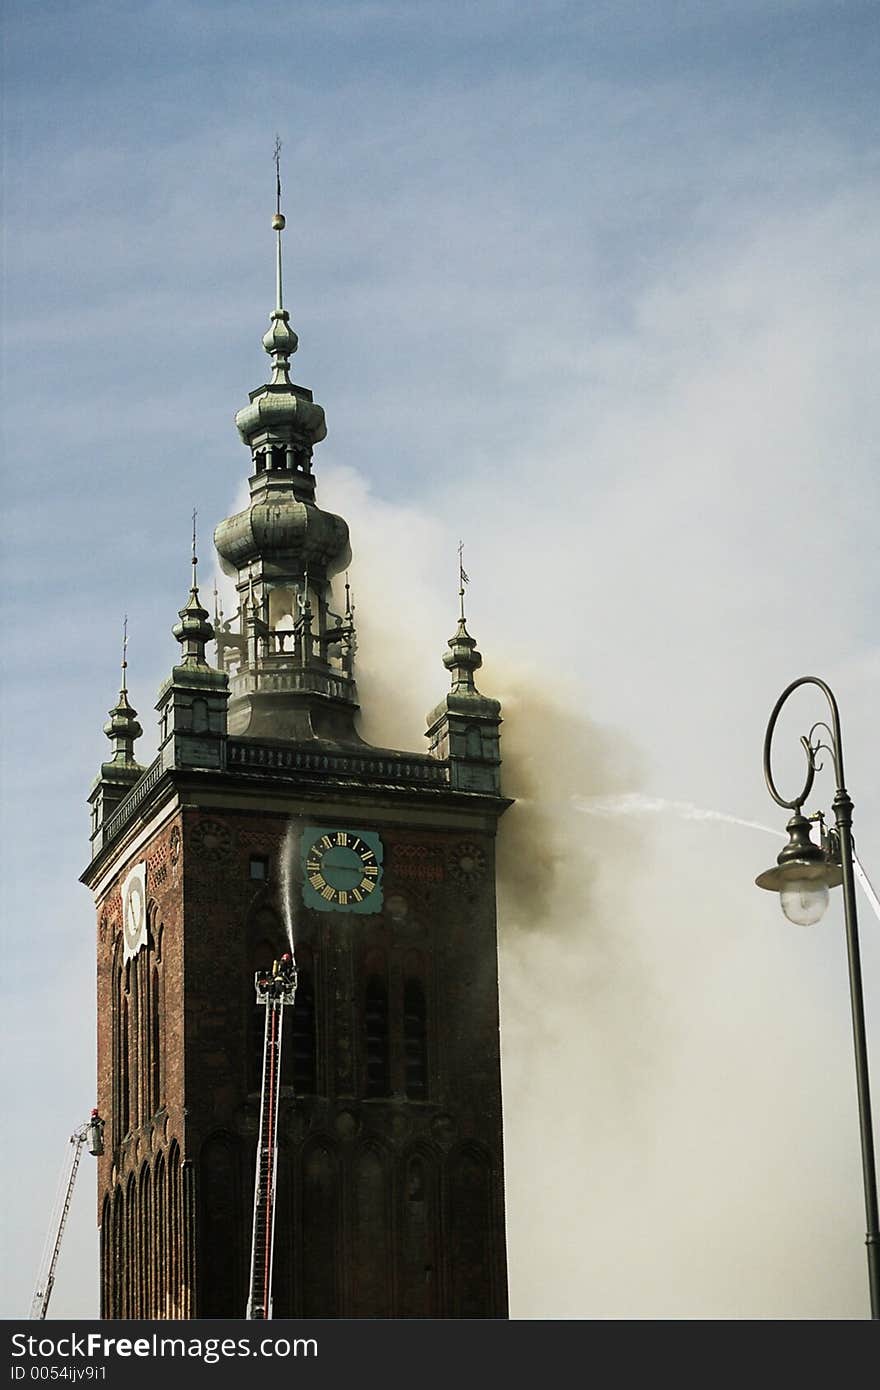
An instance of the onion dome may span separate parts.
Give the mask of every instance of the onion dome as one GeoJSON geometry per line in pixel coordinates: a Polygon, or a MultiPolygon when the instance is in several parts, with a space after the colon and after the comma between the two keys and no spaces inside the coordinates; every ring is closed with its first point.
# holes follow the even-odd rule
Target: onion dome
{"type": "Polygon", "coordinates": [[[109,720],[102,730],[114,746],[109,764],[103,765],[103,769],[134,771],[139,773],[143,770],[134,755],[134,742],[143,732],[137,718],[137,713],[128,700],[126,675],[127,667],[127,616],[124,627],[121,686],[117,703],[109,712],[109,720]]]}
{"type": "Polygon", "coordinates": [[[312,447],[327,436],[323,407],[314,403],[311,391],[291,383],[289,358],[297,350],[298,338],[290,323],[290,314],[283,306],[281,234],[286,224],[279,207],[271,222],[277,237],[276,305],[270,316],[270,326],[263,338],[263,347],[273,361],[272,380],[249,394],[249,404],[236,414],[236,424],[243,442],[262,457],[262,466],[302,467],[310,457],[312,447]]]}
{"type": "Polygon", "coordinates": [[[255,502],[241,512],[221,522],[215,530],[215,545],[227,574],[236,572],[261,558],[275,564],[281,569],[299,574],[306,570],[332,575],[341,571],[349,561],[349,527],[341,517],[289,496],[268,502],[255,502]]]}
{"type": "Polygon", "coordinates": [[[452,692],[476,692],[474,672],[482,666],[482,657],[476,646],[476,642],[467,631],[464,617],[460,617],[455,634],[448,641],[449,650],[443,654],[443,663],[452,675],[452,692]]]}
{"type": "Polygon", "coordinates": [[[109,711],[110,718],[103,730],[105,734],[114,744],[113,756],[110,761],[114,764],[130,765],[136,763],[134,755],[134,741],[144,732],[137,719],[137,713],[129,702],[124,684],[120,691],[117,704],[109,711]]]}
{"type": "Polygon", "coordinates": [[[209,620],[209,614],[200,603],[197,581],[197,567],[195,521],[195,512],[193,518],[192,559],[192,583],[187,603],[179,612],[180,622],[173,627],[173,635],[181,644],[183,651],[182,666],[187,667],[207,665],[205,650],[206,643],[214,639],[214,629],[209,620]]]}

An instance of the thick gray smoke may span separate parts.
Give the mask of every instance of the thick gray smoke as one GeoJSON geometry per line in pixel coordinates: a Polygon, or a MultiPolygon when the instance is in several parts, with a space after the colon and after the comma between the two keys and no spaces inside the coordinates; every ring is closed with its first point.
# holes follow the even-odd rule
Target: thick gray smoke
{"type": "MultiPolygon", "coordinates": [[[[477,684],[502,700],[503,787],[517,803],[502,819],[499,836],[500,972],[511,1310],[516,1317],[762,1317],[859,1315],[863,1301],[858,1174],[842,1190],[838,1173],[858,1156],[852,1098],[839,1092],[839,1075],[849,1075],[845,981],[839,941],[833,932],[800,938],[794,952],[777,909],[760,901],[751,879],[777,851],[772,839],[747,819],[588,814],[588,806],[635,805],[643,795],[647,753],[621,732],[589,720],[584,688],[509,670],[489,656],[477,684]],[[816,1128],[816,1108],[830,1121],[816,1128]]],[[[447,686],[439,656],[454,625],[455,597],[448,538],[427,516],[373,499],[355,474],[329,468],[321,499],[349,518],[357,563],[352,575],[362,612],[359,679],[366,735],[380,743],[418,748],[426,712],[447,686]]],[[[489,649],[491,635],[476,617],[470,630],[489,649]]]]}

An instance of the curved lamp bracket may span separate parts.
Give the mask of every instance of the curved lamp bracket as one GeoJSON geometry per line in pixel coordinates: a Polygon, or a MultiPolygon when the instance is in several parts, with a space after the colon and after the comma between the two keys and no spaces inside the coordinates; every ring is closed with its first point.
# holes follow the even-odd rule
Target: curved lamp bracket
{"type": "Polygon", "coordinates": [[[844,787],[842,749],[838,708],[834,695],[826,683],[817,677],[805,676],[793,681],[779,698],[772,712],[767,728],[764,745],[764,772],[766,783],[772,797],[781,807],[799,812],[811,791],[816,773],[824,766],[817,758],[820,751],[827,751],[833,759],[838,790],[844,787]],[[785,703],[795,690],[806,684],[816,685],[825,695],[831,711],[832,727],[821,721],[813,725],[808,736],[801,736],[801,741],[807,760],[807,776],[802,790],[796,798],[787,800],[779,794],[773,778],[771,766],[771,748],[773,735],[779,715],[785,703]],[[822,742],[816,732],[825,730],[831,740],[831,744],[822,742]]]}

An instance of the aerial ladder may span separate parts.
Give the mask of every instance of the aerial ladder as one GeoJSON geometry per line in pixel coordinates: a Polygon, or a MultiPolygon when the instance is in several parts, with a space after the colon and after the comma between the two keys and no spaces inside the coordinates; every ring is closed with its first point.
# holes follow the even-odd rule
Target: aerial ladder
{"type": "Polygon", "coordinates": [[[68,1141],[72,1147],[66,1158],[59,1183],[58,1194],[53,1210],[39,1268],[30,1314],[32,1320],[45,1320],[54,1284],[57,1265],[63,1236],[69,1212],[84,1144],[88,1144],[89,1153],[97,1157],[104,1153],[103,1138],[104,1122],[97,1109],[93,1109],[89,1121],[77,1129],[68,1141]]]}
{"type": "Polygon", "coordinates": [[[256,1000],[265,1010],[265,1019],[259,1135],[256,1157],[252,1239],[247,1319],[270,1319],[272,1315],[272,1278],[278,1147],[277,1141],[281,1074],[283,1010],[294,1005],[297,983],[297,973],[292,956],[286,953],[272,968],[257,971],[255,977],[256,1000]]]}

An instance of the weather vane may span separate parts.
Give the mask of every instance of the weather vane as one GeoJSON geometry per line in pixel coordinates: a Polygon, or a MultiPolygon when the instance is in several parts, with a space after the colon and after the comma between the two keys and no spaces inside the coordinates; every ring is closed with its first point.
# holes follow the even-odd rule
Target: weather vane
{"type": "Polygon", "coordinates": [[[463,541],[460,541],[458,549],[459,563],[459,576],[460,586],[459,590],[460,602],[460,618],[463,622],[465,618],[464,605],[465,586],[469,583],[469,577],[463,567],[463,541]]]}

